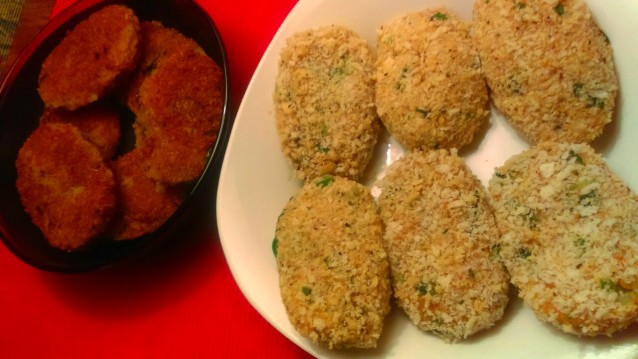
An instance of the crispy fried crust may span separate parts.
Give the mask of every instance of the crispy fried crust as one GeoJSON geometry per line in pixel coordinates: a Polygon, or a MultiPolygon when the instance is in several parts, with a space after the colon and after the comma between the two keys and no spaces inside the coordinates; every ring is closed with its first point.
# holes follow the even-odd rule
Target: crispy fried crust
{"type": "Polygon", "coordinates": [[[527,0],[523,1],[501,0],[476,0],[474,8],[474,20],[473,33],[494,103],[517,131],[533,143],[548,141],[572,143],[585,143],[591,141],[601,134],[605,125],[611,121],[618,91],[618,81],[615,74],[612,50],[609,40],[596,23],[585,2],[581,0],[527,0]]]}
{"type": "Polygon", "coordinates": [[[406,14],[381,25],[377,35],[376,86],[376,105],[379,116],[390,133],[402,144],[411,149],[459,148],[470,143],[479,129],[489,120],[489,103],[487,87],[482,74],[479,57],[469,34],[469,25],[443,7],[436,7],[424,11],[406,14]]]}
{"type": "Polygon", "coordinates": [[[39,77],[39,93],[47,107],[72,110],[95,101],[100,98],[117,83],[121,75],[135,68],[140,40],[140,26],[137,18],[131,9],[118,5],[110,5],[96,12],[76,26],[60,43],[44,61],[39,77]]]}
{"type": "Polygon", "coordinates": [[[324,174],[332,174],[356,180],[362,176],[372,157],[381,127],[374,108],[373,61],[369,46],[363,38],[348,28],[334,25],[297,33],[289,38],[281,54],[275,88],[274,99],[276,124],[283,152],[292,165],[298,179],[309,180],[324,174]]]}
{"type": "Polygon", "coordinates": [[[115,240],[132,239],[153,231],[166,221],[177,208],[182,200],[178,192],[149,178],[141,165],[147,155],[139,149],[135,149],[110,164],[117,184],[118,212],[112,228],[115,240]]]}
{"type": "Polygon", "coordinates": [[[148,176],[160,182],[170,184],[185,182],[195,179],[202,171],[205,165],[208,151],[216,139],[220,125],[223,107],[223,73],[217,64],[192,40],[156,22],[143,24],[145,46],[142,55],[142,62],[135,79],[128,90],[127,103],[137,116],[135,128],[136,132],[136,146],[143,148],[150,154],[145,160],[148,176]]]}
{"type": "Polygon", "coordinates": [[[423,330],[429,331],[449,341],[460,340],[492,326],[502,317],[508,301],[509,278],[504,266],[490,251],[492,244],[496,243],[500,234],[485,191],[481,184],[461,159],[453,152],[440,150],[425,152],[412,152],[391,165],[379,185],[382,192],[379,198],[380,213],[385,225],[384,244],[390,259],[393,281],[394,295],[399,306],[405,311],[416,326],[423,330]]]}
{"type": "Polygon", "coordinates": [[[71,124],[77,127],[86,139],[96,146],[105,160],[110,160],[115,153],[120,137],[120,121],[119,114],[115,111],[105,106],[99,105],[91,105],[72,111],[46,109],[40,120],[41,123],[66,123],[71,124]]]}
{"type": "Polygon", "coordinates": [[[276,232],[277,244],[277,259],[281,296],[292,324],[300,334],[330,348],[358,347],[363,348],[375,347],[381,335],[384,320],[390,309],[391,289],[389,279],[389,265],[382,244],[383,227],[374,200],[365,186],[344,178],[326,176],[309,181],[286,205],[278,221],[276,232]]]}
{"type": "Polygon", "coordinates": [[[638,320],[638,197],[609,168],[603,159],[589,145],[542,143],[514,156],[496,171],[489,184],[489,190],[499,226],[503,234],[500,244],[500,254],[510,273],[512,282],[520,289],[519,294],[541,319],[568,333],[587,336],[611,335],[638,320]]]}
{"type": "Polygon", "coordinates": [[[115,208],[115,184],[111,170],[106,166],[98,150],[84,138],[77,128],[69,124],[52,123],[43,124],[34,131],[20,149],[16,163],[18,175],[17,187],[26,211],[52,246],[65,250],[74,250],[86,244],[105,230],[111,219],[115,208]]]}

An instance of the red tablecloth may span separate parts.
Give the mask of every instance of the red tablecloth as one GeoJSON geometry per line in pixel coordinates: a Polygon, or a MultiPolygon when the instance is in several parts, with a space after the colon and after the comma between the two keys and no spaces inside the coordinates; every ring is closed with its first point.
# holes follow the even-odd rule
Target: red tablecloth
{"type": "MultiPolygon", "coordinates": [[[[4,246],[0,244],[0,358],[209,358],[253,358],[263,357],[286,358],[305,358],[307,354],[275,330],[254,310],[243,296],[234,281],[224,258],[214,223],[214,197],[212,191],[194,205],[180,238],[135,262],[82,275],[64,275],[45,272],[30,267],[13,256],[4,246]]],[[[293,0],[254,1],[248,0],[200,0],[200,4],[209,12],[217,25],[227,49],[232,82],[233,114],[237,108],[255,67],[280,24],[297,1],[293,0]]],[[[73,2],[69,0],[58,0],[54,8],[55,15],[73,2]]]]}

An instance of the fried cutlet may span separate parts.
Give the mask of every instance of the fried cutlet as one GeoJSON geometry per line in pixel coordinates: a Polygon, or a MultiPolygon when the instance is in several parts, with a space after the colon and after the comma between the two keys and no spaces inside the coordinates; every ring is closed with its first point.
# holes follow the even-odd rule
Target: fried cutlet
{"type": "Polygon", "coordinates": [[[83,246],[106,229],[112,218],[116,204],[114,179],[111,171],[104,162],[97,148],[86,139],[75,126],[64,123],[43,123],[29,137],[20,149],[16,163],[18,176],[17,185],[24,207],[35,225],[39,227],[47,240],[53,247],[70,251],[83,246]]]}

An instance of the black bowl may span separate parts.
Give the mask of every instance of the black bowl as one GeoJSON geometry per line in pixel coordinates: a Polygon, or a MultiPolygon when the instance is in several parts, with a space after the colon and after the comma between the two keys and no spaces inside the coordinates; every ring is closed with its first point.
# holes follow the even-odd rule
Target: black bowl
{"type": "Polygon", "coordinates": [[[168,229],[176,224],[196,195],[202,192],[201,188],[212,184],[204,179],[207,173],[215,170],[222,161],[231,126],[228,116],[229,93],[228,66],[224,47],[214,22],[193,0],[132,0],[126,1],[104,0],[84,0],[76,3],[52,19],[16,60],[0,89],[0,237],[8,248],[23,261],[37,268],[49,271],[69,273],[84,272],[112,264],[126,257],[143,252],[156,245],[169,239],[168,229]],[[221,126],[217,140],[210,150],[205,168],[200,177],[187,186],[185,200],[172,216],[156,231],[132,240],[122,241],[99,241],[94,245],[72,252],[67,252],[51,247],[24,211],[16,185],[17,174],[15,164],[19,149],[30,134],[38,125],[43,109],[43,104],[37,91],[37,80],[43,61],[66,33],[91,14],[105,6],[117,3],[123,4],[133,9],[140,20],[157,20],[195,40],[220,67],[225,77],[224,104],[221,126]]]}

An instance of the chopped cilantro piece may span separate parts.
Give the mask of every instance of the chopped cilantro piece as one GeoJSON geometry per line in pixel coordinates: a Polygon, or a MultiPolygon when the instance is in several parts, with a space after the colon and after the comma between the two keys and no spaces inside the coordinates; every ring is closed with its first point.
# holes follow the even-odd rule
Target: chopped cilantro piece
{"type": "Polygon", "coordinates": [[[585,86],[581,83],[574,83],[572,87],[572,92],[574,96],[578,97],[582,94],[583,86],[585,86]]]}
{"type": "Polygon", "coordinates": [[[419,108],[417,106],[416,111],[419,112],[425,119],[430,112],[431,111],[427,109],[419,108]]]}
{"type": "Polygon", "coordinates": [[[577,164],[584,165],[585,163],[581,157],[575,152],[572,150],[570,150],[567,159],[567,161],[569,161],[573,158],[575,158],[575,163],[577,164]]]}
{"type": "Polygon", "coordinates": [[[316,185],[321,187],[324,188],[334,181],[334,178],[330,175],[325,175],[317,180],[315,183],[316,185]]]}
{"type": "Polygon", "coordinates": [[[278,253],[278,239],[279,238],[275,237],[274,238],[271,245],[273,254],[274,254],[275,258],[277,257],[278,253]]]}
{"type": "Polygon", "coordinates": [[[518,251],[517,256],[521,258],[527,258],[531,255],[531,251],[528,248],[524,247],[520,247],[518,251]]]}
{"type": "Polygon", "coordinates": [[[561,2],[554,7],[555,12],[560,16],[564,15],[565,11],[564,5],[561,2]]]}
{"type": "Polygon", "coordinates": [[[312,292],[312,289],[308,287],[304,286],[303,288],[302,286],[302,291],[305,296],[309,296],[312,292]]]}
{"type": "Polygon", "coordinates": [[[438,12],[431,17],[430,18],[431,21],[435,20],[444,21],[442,20],[447,20],[448,17],[447,16],[445,13],[438,12]]]}

